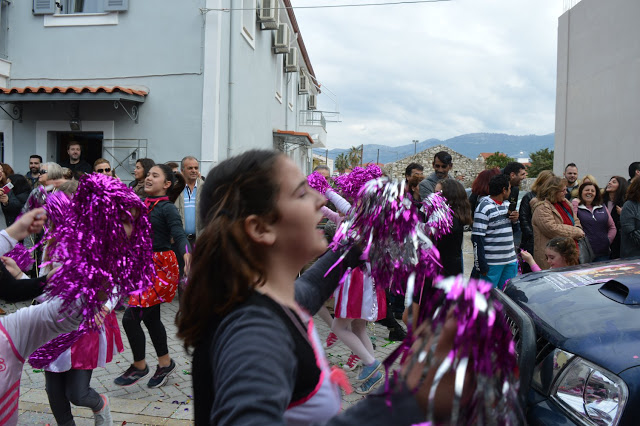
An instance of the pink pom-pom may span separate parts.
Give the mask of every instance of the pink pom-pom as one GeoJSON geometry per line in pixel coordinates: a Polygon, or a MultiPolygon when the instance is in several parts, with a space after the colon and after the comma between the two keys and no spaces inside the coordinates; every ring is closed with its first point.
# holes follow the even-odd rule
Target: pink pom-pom
{"type": "Polygon", "coordinates": [[[316,171],[307,177],[307,179],[309,186],[324,195],[329,188],[330,190],[330,186],[325,177],[316,171]]]}
{"type": "MultiPolygon", "coordinates": [[[[503,307],[491,293],[492,284],[459,276],[445,279],[424,290],[420,298],[420,307],[417,325],[427,322],[427,329],[420,335],[416,335],[409,328],[407,339],[383,362],[388,371],[399,357],[410,364],[425,359],[424,371],[438,371],[437,375],[442,378],[446,375],[453,376],[451,380],[460,386],[452,396],[452,409],[448,424],[482,424],[515,425],[523,424],[524,415],[518,400],[518,369],[516,347],[511,329],[507,323],[503,307]],[[434,355],[445,328],[445,324],[452,342],[445,360],[434,355]],[[413,345],[420,338],[421,345],[413,345]]],[[[434,379],[427,394],[434,395],[441,384],[440,379],[434,379]]],[[[434,421],[434,406],[427,408],[427,421],[434,421]]],[[[386,388],[390,393],[390,384],[386,388]]]]}
{"type": "Polygon", "coordinates": [[[14,260],[20,270],[24,271],[28,271],[35,262],[33,257],[32,252],[26,249],[23,244],[19,243],[10,251],[4,255],[14,260]]]}
{"type": "Polygon", "coordinates": [[[421,202],[422,206],[421,210],[426,218],[426,233],[433,239],[438,239],[445,235],[450,233],[453,226],[453,213],[445,198],[439,193],[431,193],[421,202]]]}
{"type": "Polygon", "coordinates": [[[99,174],[90,174],[82,177],[72,200],[58,192],[50,196],[45,207],[52,224],[45,237],[49,242],[47,249],[49,262],[61,266],[48,281],[45,294],[50,298],[56,297],[64,300],[60,312],[70,316],[78,309],[74,302],[82,298],[82,314],[89,329],[96,329],[94,317],[101,309],[105,302],[105,297],[123,297],[152,285],[153,268],[151,228],[144,204],[134,192],[119,180],[99,174]],[[132,222],[132,235],[127,238],[123,221],[132,222]]]}
{"type": "Polygon", "coordinates": [[[352,200],[356,200],[360,191],[366,183],[372,180],[380,178],[383,175],[381,170],[376,164],[371,164],[364,168],[355,166],[351,173],[339,176],[333,179],[340,191],[348,198],[352,200]]]}
{"type": "Polygon", "coordinates": [[[386,177],[366,182],[359,194],[357,204],[336,231],[331,247],[335,249],[342,247],[348,250],[357,245],[363,248],[363,255],[372,265],[371,275],[377,285],[385,289],[389,288],[395,293],[404,295],[409,277],[421,286],[425,279],[437,276],[441,267],[439,263],[439,253],[426,233],[419,212],[420,205],[414,202],[406,195],[404,182],[389,182],[386,177]]]}

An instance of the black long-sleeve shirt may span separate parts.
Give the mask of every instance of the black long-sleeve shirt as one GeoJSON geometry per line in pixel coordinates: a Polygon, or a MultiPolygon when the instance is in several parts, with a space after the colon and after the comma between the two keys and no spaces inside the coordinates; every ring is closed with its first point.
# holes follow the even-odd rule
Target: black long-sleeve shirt
{"type": "Polygon", "coordinates": [[[46,275],[35,279],[17,279],[11,275],[2,262],[0,262],[0,299],[7,301],[5,302],[13,303],[32,299],[43,293],[43,287],[46,282],[46,275]]]}
{"type": "MultiPolygon", "coordinates": [[[[281,317],[268,308],[253,304],[245,304],[224,317],[217,327],[212,324],[211,335],[194,351],[193,368],[193,382],[196,424],[243,425],[285,425],[284,413],[291,400],[296,381],[298,362],[296,355],[294,338],[281,317]]],[[[373,395],[328,421],[327,425],[349,425],[358,424],[381,425],[407,425],[419,423],[424,418],[413,395],[407,389],[392,396],[392,409],[386,405],[384,397],[373,395]]],[[[325,273],[335,262],[340,254],[328,252],[295,282],[295,298],[298,304],[312,314],[316,313],[338,284],[345,267],[359,263],[359,253],[350,253],[340,266],[335,268],[325,277],[325,273]]]]}
{"type": "Polygon", "coordinates": [[[171,238],[175,241],[180,254],[184,255],[186,251],[187,240],[182,221],[175,205],[166,200],[161,200],[155,206],[151,203],[149,217],[151,223],[153,236],[153,252],[160,252],[172,250],[171,238]]]}

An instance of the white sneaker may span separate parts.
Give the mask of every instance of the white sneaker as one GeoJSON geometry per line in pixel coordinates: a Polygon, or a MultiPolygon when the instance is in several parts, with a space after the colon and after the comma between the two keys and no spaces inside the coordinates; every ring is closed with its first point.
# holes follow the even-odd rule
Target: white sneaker
{"type": "Polygon", "coordinates": [[[105,395],[100,395],[104,402],[103,408],[99,412],[94,412],[95,426],[113,426],[113,421],[112,416],[110,411],[109,398],[105,395]]]}

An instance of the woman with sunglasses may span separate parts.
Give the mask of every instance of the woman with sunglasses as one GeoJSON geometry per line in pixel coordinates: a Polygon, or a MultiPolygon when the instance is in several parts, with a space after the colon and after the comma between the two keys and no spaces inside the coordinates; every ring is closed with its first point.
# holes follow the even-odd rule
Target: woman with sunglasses
{"type": "Polygon", "coordinates": [[[115,174],[115,170],[111,168],[109,161],[103,158],[99,158],[94,162],[93,169],[94,173],[104,174],[104,175],[112,177],[117,177],[115,174]]]}

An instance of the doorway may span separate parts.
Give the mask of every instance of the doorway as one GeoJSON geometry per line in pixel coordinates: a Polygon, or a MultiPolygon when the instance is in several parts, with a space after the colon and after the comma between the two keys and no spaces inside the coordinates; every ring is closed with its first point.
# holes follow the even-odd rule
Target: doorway
{"type": "Polygon", "coordinates": [[[69,160],[69,156],[67,152],[67,146],[69,142],[74,141],[79,143],[81,147],[81,159],[89,163],[92,167],[95,161],[103,156],[103,132],[56,132],[56,152],[58,153],[56,161],[59,164],[69,160]]]}

